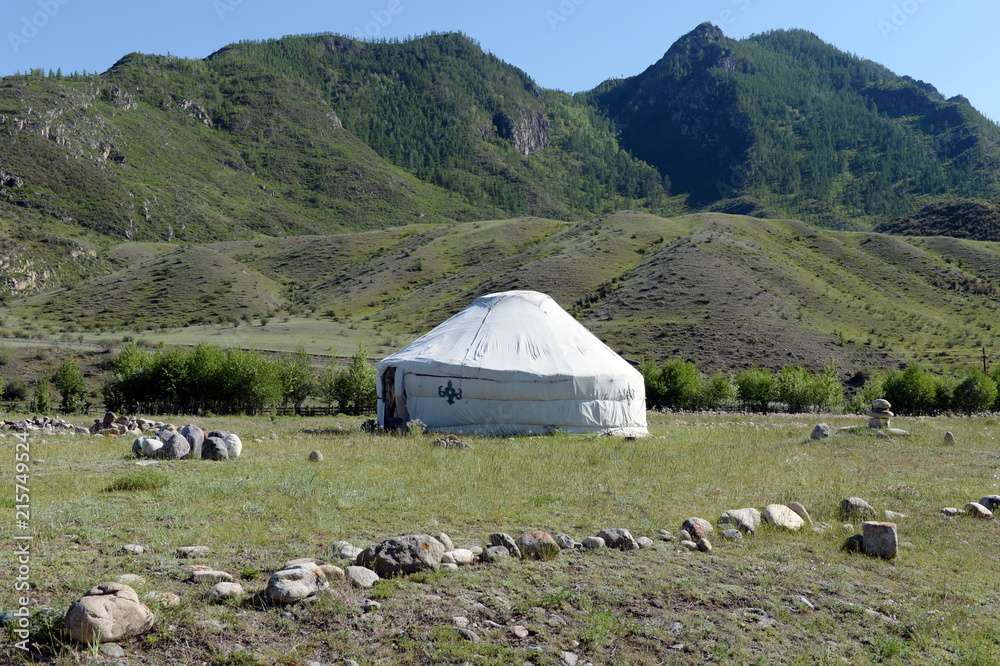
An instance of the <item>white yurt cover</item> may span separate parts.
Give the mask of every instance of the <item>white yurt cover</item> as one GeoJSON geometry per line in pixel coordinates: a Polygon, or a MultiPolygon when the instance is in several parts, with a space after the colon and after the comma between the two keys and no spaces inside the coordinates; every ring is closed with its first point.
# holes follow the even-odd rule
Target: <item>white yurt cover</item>
{"type": "Polygon", "coordinates": [[[429,430],[494,435],[541,434],[555,431],[601,433],[628,436],[647,436],[644,380],[641,374],[545,294],[531,291],[512,291],[485,295],[405,348],[381,361],[377,367],[378,421],[383,427],[398,428],[419,419],[429,430]]]}

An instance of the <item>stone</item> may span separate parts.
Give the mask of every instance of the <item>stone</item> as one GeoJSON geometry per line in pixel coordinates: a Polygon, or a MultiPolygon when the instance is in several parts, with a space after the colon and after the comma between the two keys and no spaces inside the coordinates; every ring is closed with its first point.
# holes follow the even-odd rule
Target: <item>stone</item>
{"type": "Polygon", "coordinates": [[[469,626],[470,622],[467,617],[462,616],[456,616],[451,618],[452,624],[457,627],[464,627],[469,626]]]}
{"type": "Polygon", "coordinates": [[[227,449],[229,459],[234,459],[239,458],[242,452],[242,440],[235,434],[229,433],[222,439],[227,449]]]}
{"type": "Polygon", "coordinates": [[[310,597],[327,588],[328,584],[325,573],[313,562],[278,571],[272,574],[263,595],[274,603],[294,603],[310,597]]]}
{"type": "Polygon", "coordinates": [[[960,515],[961,511],[957,508],[951,507],[946,507],[942,509],[942,514],[949,517],[954,517],[960,515]]]}
{"type": "Polygon", "coordinates": [[[536,531],[522,534],[515,542],[517,546],[520,550],[524,558],[543,560],[550,560],[555,558],[559,553],[561,549],[551,535],[544,531],[536,531]]]}
{"type": "Polygon", "coordinates": [[[605,529],[598,532],[597,537],[602,538],[607,547],[623,551],[638,550],[640,547],[629,531],[630,530],[619,528],[605,529]]]}
{"type": "Polygon", "coordinates": [[[345,573],[343,569],[337,566],[329,564],[320,564],[319,567],[326,575],[328,580],[343,580],[345,577],[345,573]]]}
{"type": "Polygon", "coordinates": [[[455,546],[449,535],[445,533],[441,532],[434,537],[444,545],[446,552],[449,551],[455,550],[455,546]]]}
{"type": "Polygon", "coordinates": [[[341,560],[356,561],[358,557],[364,550],[345,541],[337,541],[331,547],[331,552],[333,556],[341,560]]]}
{"type": "Polygon", "coordinates": [[[888,400],[882,399],[876,399],[872,404],[872,409],[881,410],[891,410],[891,404],[888,400]]]}
{"type": "Polygon", "coordinates": [[[450,571],[458,570],[459,566],[456,562],[445,562],[443,561],[440,566],[442,570],[452,570],[450,571]]]}
{"type": "Polygon", "coordinates": [[[200,567],[190,573],[189,581],[196,583],[206,583],[233,582],[234,579],[232,575],[223,571],[213,569],[210,567],[200,567]]]}
{"type": "Polygon", "coordinates": [[[673,541],[674,537],[672,533],[667,530],[662,529],[658,531],[658,538],[663,541],[673,541]]]}
{"type": "Polygon", "coordinates": [[[345,571],[345,577],[352,585],[362,588],[371,588],[381,579],[373,570],[360,566],[348,566],[345,571]]]}
{"type": "Polygon", "coordinates": [[[125,657],[125,652],[123,648],[116,643],[106,643],[100,646],[100,652],[106,656],[115,659],[119,659],[125,657]]]}
{"type": "Polygon", "coordinates": [[[762,516],[760,511],[755,508],[743,508],[741,509],[733,509],[725,511],[721,516],[719,520],[719,525],[731,525],[742,532],[750,534],[754,534],[760,526],[762,521],[762,516]]]}
{"type": "Polygon", "coordinates": [[[128,585],[140,584],[145,582],[145,578],[139,575],[133,574],[123,574],[118,577],[116,582],[128,585]]]}
{"type": "Polygon", "coordinates": [[[811,440],[820,440],[829,437],[831,433],[831,428],[828,424],[820,423],[815,426],[810,436],[811,440]]]}
{"type": "Polygon", "coordinates": [[[873,520],[876,514],[872,506],[863,499],[855,497],[850,497],[842,500],[840,507],[840,515],[842,520],[873,520]]]}
{"type": "Polygon", "coordinates": [[[314,558],[297,558],[290,560],[286,561],[280,568],[281,570],[286,569],[292,568],[300,565],[311,564],[319,566],[320,562],[314,558]]]}
{"type": "Polygon", "coordinates": [[[511,629],[511,633],[518,638],[524,639],[529,637],[530,633],[528,629],[522,625],[514,625],[511,629]]]}
{"type": "Polygon", "coordinates": [[[182,427],[179,432],[188,442],[190,446],[190,457],[194,459],[202,459],[202,449],[205,439],[205,433],[197,425],[189,424],[182,427]]]}
{"type": "Polygon", "coordinates": [[[786,506],[802,518],[805,524],[812,526],[813,522],[806,509],[802,503],[792,501],[786,504],[786,506]]]}
{"type": "Polygon", "coordinates": [[[847,538],[844,543],[843,548],[848,552],[859,553],[863,552],[863,534],[856,534],[847,538]]]}
{"type": "Polygon", "coordinates": [[[693,538],[687,530],[682,529],[678,531],[676,535],[676,539],[680,541],[689,541],[693,538]]]}
{"type": "Polygon", "coordinates": [[[870,418],[886,421],[895,416],[894,413],[888,410],[872,409],[865,414],[870,418]]]}
{"type": "Polygon", "coordinates": [[[175,556],[182,559],[187,559],[203,557],[207,556],[210,552],[210,548],[206,546],[186,546],[184,547],[180,547],[175,550],[175,556]]]}
{"type": "Polygon", "coordinates": [[[947,445],[954,445],[956,442],[954,434],[949,431],[944,434],[944,443],[947,445]]]}
{"type": "Polygon", "coordinates": [[[213,460],[227,460],[229,457],[229,452],[225,442],[221,438],[209,436],[204,442],[202,450],[202,459],[213,460]]]}
{"type": "Polygon", "coordinates": [[[965,507],[967,513],[975,518],[986,519],[991,519],[994,513],[978,502],[970,502],[965,507]]]}
{"type": "Polygon", "coordinates": [[[893,522],[898,520],[907,518],[908,516],[905,514],[889,510],[885,510],[883,513],[886,521],[893,522]]]}
{"type": "Polygon", "coordinates": [[[442,556],[441,563],[442,565],[451,564],[456,564],[454,559],[450,552],[445,552],[442,556]]]}
{"type": "Polygon", "coordinates": [[[159,439],[155,437],[140,437],[135,440],[132,448],[133,454],[146,457],[152,457],[156,456],[158,451],[163,447],[163,442],[159,439]]]}
{"type": "Polygon", "coordinates": [[[191,452],[191,446],[187,439],[179,433],[173,433],[168,439],[164,440],[164,444],[156,453],[156,457],[174,460],[179,460],[188,457],[191,452]]]}
{"type": "Polygon", "coordinates": [[[447,554],[451,556],[453,563],[460,565],[470,565],[475,563],[476,557],[471,550],[465,549],[454,549],[445,554],[447,554]]]}
{"type": "Polygon", "coordinates": [[[391,538],[364,550],[358,557],[357,561],[359,565],[370,568],[381,577],[410,574],[425,571],[435,571],[440,568],[442,555],[445,551],[444,545],[434,537],[426,534],[419,534],[391,538]]]}
{"type": "Polygon", "coordinates": [[[641,536],[636,541],[640,548],[646,549],[651,548],[656,544],[651,538],[645,536],[641,536]]]}
{"type": "Polygon", "coordinates": [[[318,450],[314,450],[309,453],[308,458],[309,462],[322,462],[324,458],[322,452],[318,450]]]}
{"type": "Polygon", "coordinates": [[[680,545],[686,548],[691,551],[695,551],[698,550],[698,544],[692,541],[688,540],[681,540],[680,545]]]}
{"type": "Polygon", "coordinates": [[[458,633],[460,637],[471,642],[479,642],[480,638],[475,632],[465,627],[460,627],[462,628],[458,628],[458,633]]]}
{"type": "Polygon", "coordinates": [[[127,544],[122,546],[120,550],[123,554],[127,554],[140,555],[144,553],[146,549],[142,546],[137,544],[127,544]]]}
{"type": "Polygon", "coordinates": [[[577,666],[579,659],[575,653],[567,651],[561,651],[560,654],[561,659],[564,666],[577,666]]]}
{"type": "Polygon", "coordinates": [[[1000,505],[1000,495],[988,495],[981,498],[978,503],[986,508],[991,511],[995,511],[1000,505]]]}
{"type": "Polygon", "coordinates": [[[714,531],[712,524],[708,521],[701,518],[691,517],[686,520],[682,525],[682,529],[688,532],[692,540],[696,541],[709,535],[714,531]]]}
{"type": "Polygon", "coordinates": [[[382,606],[379,602],[371,599],[364,599],[360,604],[361,609],[365,613],[373,613],[381,610],[382,606]]]}
{"type": "Polygon", "coordinates": [[[206,600],[212,602],[218,602],[230,599],[236,599],[241,598],[244,594],[244,589],[241,584],[234,582],[218,582],[212,586],[205,596],[206,600]]]}
{"type": "Polygon", "coordinates": [[[134,589],[121,583],[104,583],[90,589],[82,598],[71,605],[64,619],[64,625],[71,639],[79,643],[90,644],[114,642],[131,638],[144,634],[153,627],[155,620],[153,613],[149,607],[140,602],[134,589]]]}
{"type": "Polygon", "coordinates": [[[493,533],[488,538],[488,544],[491,546],[504,546],[508,551],[510,556],[520,559],[522,554],[514,539],[506,533],[493,533]]]}
{"type": "Polygon", "coordinates": [[[570,550],[574,548],[575,544],[575,540],[567,534],[561,533],[554,536],[554,538],[561,548],[565,550],[570,550]]]}
{"type": "Polygon", "coordinates": [[[117,415],[112,412],[108,411],[103,417],[102,426],[108,427],[114,424],[117,420],[117,415]]]}
{"type": "Polygon", "coordinates": [[[496,562],[508,559],[511,557],[510,551],[505,546],[489,546],[482,554],[482,560],[485,562],[496,562]]]}
{"type": "Polygon", "coordinates": [[[583,539],[582,544],[585,549],[594,550],[602,549],[607,545],[603,538],[596,536],[589,536],[583,539]]]}
{"type": "Polygon", "coordinates": [[[157,603],[161,606],[171,608],[179,606],[181,601],[178,595],[171,593],[153,591],[146,594],[144,598],[157,603]]]}
{"type": "Polygon", "coordinates": [[[776,504],[770,504],[765,507],[763,514],[767,523],[775,527],[796,531],[800,529],[806,523],[800,516],[786,505],[776,504]]]}
{"type": "Polygon", "coordinates": [[[703,537],[696,542],[697,547],[699,551],[704,552],[709,552],[712,550],[712,546],[709,540],[703,537]]]}
{"type": "Polygon", "coordinates": [[[735,540],[739,540],[743,538],[743,534],[740,530],[736,529],[728,528],[730,529],[725,529],[720,532],[721,535],[724,539],[732,541],[735,540]]]}
{"type": "Polygon", "coordinates": [[[888,522],[867,521],[862,524],[862,545],[864,553],[869,556],[884,559],[892,559],[896,557],[898,550],[897,528],[895,524],[888,522]]]}

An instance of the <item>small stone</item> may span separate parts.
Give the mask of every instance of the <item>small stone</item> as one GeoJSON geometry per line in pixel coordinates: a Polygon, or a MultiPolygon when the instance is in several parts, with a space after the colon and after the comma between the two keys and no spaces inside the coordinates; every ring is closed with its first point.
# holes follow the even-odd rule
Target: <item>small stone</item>
{"type": "Polygon", "coordinates": [[[228,599],[235,599],[244,596],[244,589],[241,584],[233,582],[218,582],[206,593],[205,598],[207,601],[214,602],[222,601],[228,599]]]}
{"type": "Polygon", "coordinates": [[[441,564],[456,564],[456,563],[453,557],[450,552],[445,552],[441,558],[441,564]]]}
{"type": "Polygon", "coordinates": [[[310,452],[308,457],[309,461],[314,462],[322,462],[324,459],[323,453],[319,450],[315,450],[310,452]]]}
{"type": "Polygon", "coordinates": [[[800,529],[804,524],[804,519],[786,505],[771,504],[766,506],[763,513],[766,521],[772,526],[795,531],[800,529]]]}
{"type": "Polygon", "coordinates": [[[806,524],[812,526],[813,522],[809,514],[804,505],[798,502],[790,502],[785,505],[800,516],[806,524]]]}
{"type": "Polygon", "coordinates": [[[379,576],[373,571],[364,567],[356,566],[349,566],[345,571],[345,578],[357,587],[366,588],[371,588],[380,580],[379,576]]]}
{"type": "Polygon", "coordinates": [[[743,533],[736,529],[730,529],[721,530],[720,534],[723,538],[727,540],[739,540],[743,538],[743,533]]]}
{"type": "Polygon", "coordinates": [[[598,532],[597,537],[603,539],[607,547],[623,551],[638,550],[640,547],[631,534],[628,529],[617,528],[612,529],[605,529],[598,532]]]}
{"type": "Polygon", "coordinates": [[[708,539],[703,537],[696,543],[698,550],[702,552],[709,552],[712,550],[712,546],[708,539]]]}
{"type": "Polygon", "coordinates": [[[866,555],[883,559],[894,559],[898,552],[898,545],[897,528],[894,523],[886,522],[866,521],[862,526],[862,546],[866,555]]]}
{"type": "Polygon", "coordinates": [[[546,531],[534,531],[520,536],[515,542],[525,558],[529,558],[541,560],[550,560],[555,558],[561,550],[559,546],[551,536],[546,531]]]}
{"type": "Polygon", "coordinates": [[[440,565],[440,569],[445,570],[453,571],[459,569],[459,564],[452,562],[442,562],[440,565]]]}
{"type": "Polygon", "coordinates": [[[720,525],[731,525],[745,533],[754,534],[759,527],[762,521],[762,516],[760,511],[755,508],[744,508],[740,509],[733,509],[725,511],[720,517],[719,521],[720,525]]]}
{"type": "Polygon", "coordinates": [[[566,534],[561,533],[554,536],[554,538],[561,548],[565,550],[573,549],[575,542],[573,538],[566,534]]]}
{"type": "Polygon", "coordinates": [[[652,548],[656,544],[651,538],[644,536],[637,538],[636,542],[639,546],[644,549],[652,548]]]}
{"type": "Polygon", "coordinates": [[[805,609],[811,610],[815,610],[815,605],[810,602],[806,597],[799,595],[795,600],[797,605],[805,609]]]}
{"type": "Polygon", "coordinates": [[[454,549],[444,554],[452,557],[452,562],[458,565],[470,565],[475,563],[475,556],[470,549],[454,549]]]}
{"type": "Polygon", "coordinates": [[[452,624],[457,627],[467,627],[470,623],[469,619],[465,617],[461,616],[456,616],[451,618],[452,624]]]}
{"type": "Polygon", "coordinates": [[[491,546],[502,546],[506,548],[510,556],[520,559],[522,554],[514,539],[506,533],[493,533],[488,538],[488,544],[491,546]]]}
{"type": "Polygon", "coordinates": [[[686,548],[691,551],[698,551],[698,544],[692,541],[688,540],[681,540],[680,545],[686,548]]]}
{"type": "Polygon", "coordinates": [[[226,572],[212,569],[209,567],[205,567],[198,570],[191,572],[189,580],[195,583],[207,583],[233,582],[234,579],[232,575],[226,572]]]}
{"type": "Polygon", "coordinates": [[[965,507],[967,513],[976,518],[985,519],[989,519],[993,517],[993,512],[991,511],[981,504],[977,502],[970,502],[965,507]]]}
{"type": "Polygon", "coordinates": [[[909,517],[905,514],[889,510],[884,511],[885,520],[891,522],[902,519],[909,517]]]}
{"type": "Polygon", "coordinates": [[[560,655],[562,660],[562,663],[566,666],[577,666],[579,660],[578,656],[574,653],[566,651],[562,651],[560,655]]]}
{"type": "Polygon", "coordinates": [[[855,534],[846,539],[843,547],[847,552],[858,553],[863,552],[863,535],[859,534],[855,534]]]}
{"type": "Polygon", "coordinates": [[[946,507],[942,509],[942,513],[946,516],[953,517],[960,515],[961,511],[957,508],[951,507],[946,507]]]}
{"type": "Polygon", "coordinates": [[[480,638],[477,634],[468,628],[463,627],[458,629],[458,633],[460,637],[468,641],[473,642],[479,642],[480,638]]]}
{"type": "Polygon", "coordinates": [[[556,614],[550,614],[546,620],[546,624],[547,624],[551,627],[558,627],[566,625],[566,621],[560,616],[556,614]]]}
{"type": "Polygon", "coordinates": [[[815,426],[810,436],[811,440],[820,440],[829,437],[831,432],[831,428],[828,424],[820,423],[815,426]]]}
{"type": "Polygon", "coordinates": [[[456,549],[452,540],[449,535],[443,532],[441,532],[436,535],[437,540],[441,542],[445,547],[446,552],[456,549]]]}
{"type": "Polygon", "coordinates": [[[686,530],[682,529],[682,530],[678,531],[675,536],[677,540],[682,541],[691,541],[692,537],[690,533],[686,530]]]}
{"type": "Polygon", "coordinates": [[[490,546],[483,552],[482,556],[483,562],[497,562],[503,560],[510,559],[511,555],[509,550],[503,546],[490,546]]]}
{"type": "Polygon", "coordinates": [[[118,577],[117,582],[128,585],[139,584],[144,583],[146,579],[141,576],[134,574],[123,574],[118,577]]]}
{"type": "Polygon", "coordinates": [[[674,540],[674,535],[667,530],[661,529],[658,533],[658,537],[660,540],[669,542],[674,540]]]}
{"type": "Polygon", "coordinates": [[[603,538],[596,536],[587,536],[581,543],[585,549],[594,550],[605,548],[606,544],[603,538]]]}
{"type": "Polygon", "coordinates": [[[365,599],[360,604],[362,611],[366,613],[373,613],[381,610],[382,606],[379,602],[371,599],[365,599]]]}
{"type": "Polygon", "coordinates": [[[840,513],[842,520],[871,520],[875,518],[875,512],[872,506],[863,499],[855,497],[850,497],[842,500],[840,507],[840,513]]]}
{"type": "Polygon", "coordinates": [[[187,546],[177,548],[175,552],[176,557],[184,559],[198,558],[207,556],[210,552],[210,548],[206,546],[187,546]]]}
{"type": "Polygon", "coordinates": [[[944,443],[947,445],[954,445],[956,442],[954,434],[949,431],[944,434],[944,443]]]}
{"type": "Polygon", "coordinates": [[[888,400],[882,399],[876,399],[872,404],[872,409],[879,410],[891,410],[891,404],[888,400]]]}
{"type": "Polygon", "coordinates": [[[682,524],[682,530],[687,531],[692,540],[698,540],[711,534],[714,530],[712,524],[708,521],[704,519],[695,517],[690,517],[682,524]]]}
{"type": "Polygon", "coordinates": [[[530,634],[529,630],[525,627],[521,625],[515,625],[510,631],[517,637],[523,639],[527,638],[530,634]]]}
{"type": "Polygon", "coordinates": [[[100,646],[100,652],[106,656],[115,659],[121,658],[125,656],[125,652],[123,648],[116,643],[106,643],[100,646]]]}
{"type": "Polygon", "coordinates": [[[179,596],[175,594],[155,591],[146,594],[144,598],[156,603],[163,607],[173,608],[179,606],[181,601],[179,596]]]}
{"type": "Polygon", "coordinates": [[[140,545],[136,544],[126,544],[120,549],[123,554],[129,554],[140,555],[144,553],[144,547],[140,545]]]}

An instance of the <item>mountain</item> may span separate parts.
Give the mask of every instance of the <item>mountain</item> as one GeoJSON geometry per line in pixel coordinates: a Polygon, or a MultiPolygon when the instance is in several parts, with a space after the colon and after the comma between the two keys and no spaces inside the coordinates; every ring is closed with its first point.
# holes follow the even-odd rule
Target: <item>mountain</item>
{"type": "Polygon", "coordinates": [[[884,233],[914,236],[947,236],[975,240],[1000,242],[1000,200],[989,201],[969,199],[958,199],[929,204],[910,214],[881,223],[875,230],[884,233]]]}
{"type": "Polygon", "coordinates": [[[606,82],[584,97],[616,121],[624,147],[668,176],[675,193],[688,193],[692,205],[740,212],[788,215],[837,229],[862,226],[907,213],[926,200],[959,196],[993,198],[1000,194],[1000,128],[959,97],[946,100],[932,85],[897,75],[877,64],[840,51],[808,32],[796,30],[771,31],[742,40],[730,40],[716,27],[705,23],[676,42],[659,61],[637,76],[606,82]]]}

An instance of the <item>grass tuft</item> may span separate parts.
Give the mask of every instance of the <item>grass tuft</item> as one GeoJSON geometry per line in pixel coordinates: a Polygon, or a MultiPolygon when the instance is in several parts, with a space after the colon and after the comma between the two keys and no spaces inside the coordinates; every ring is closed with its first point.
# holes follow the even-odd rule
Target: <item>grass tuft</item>
{"type": "Polygon", "coordinates": [[[162,471],[149,469],[127,474],[113,480],[103,491],[108,492],[149,492],[164,489],[170,485],[170,476],[162,471]]]}

